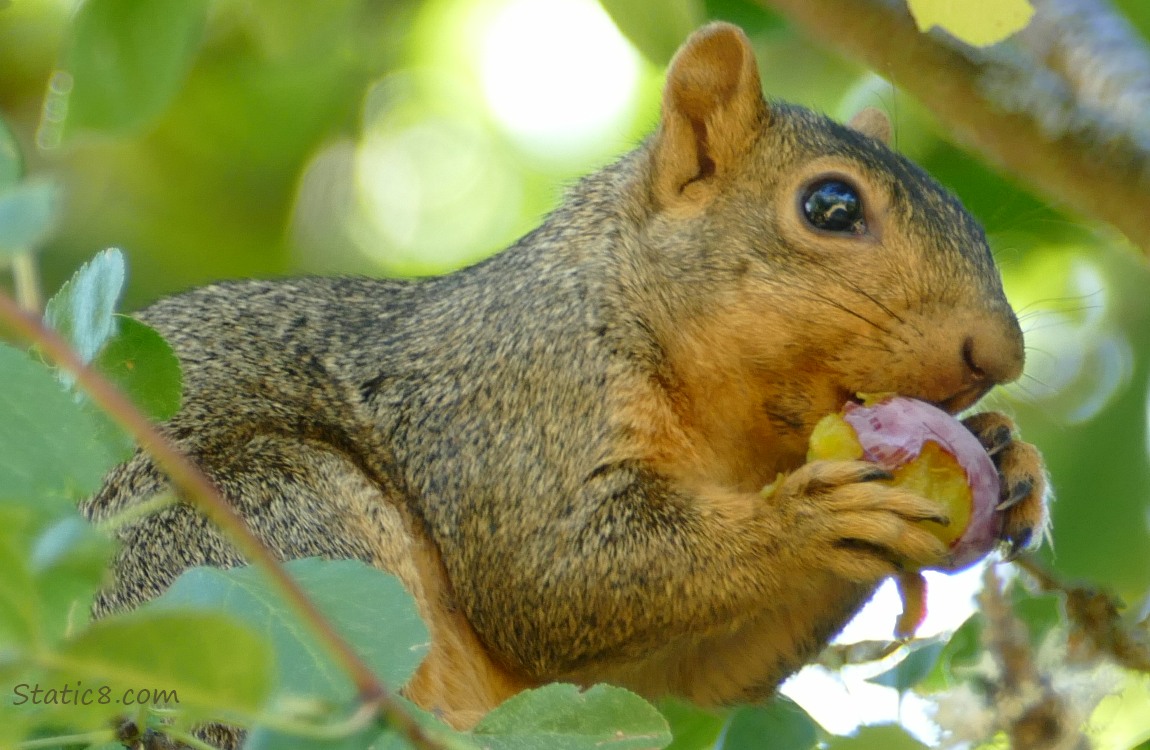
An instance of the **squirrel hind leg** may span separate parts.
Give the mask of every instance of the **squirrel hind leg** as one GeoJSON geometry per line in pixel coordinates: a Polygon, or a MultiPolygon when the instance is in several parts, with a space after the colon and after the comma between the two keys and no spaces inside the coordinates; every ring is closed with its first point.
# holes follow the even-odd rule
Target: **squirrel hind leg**
{"type": "MultiPolygon", "coordinates": [[[[420,617],[428,628],[430,639],[428,653],[402,691],[407,698],[459,729],[468,729],[499,703],[530,685],[512,675],[493,660],[457,604],[437,547],[410,512],[401,497],[391,497],[344,456],[308,446],[307,469],[296,473],[295,484],[303,475],[314,490],[283,502],[284,508],[306,520],[307,544],[315,544],[314,524],[321,519],[332,528],[322,536],[335,540],[338,548],[336,555],[322,549],[317,553],[334,557],[356,557],[395,576],[415,600],[420,617]]],[[[290,556],[317,554],[316,550],[286,550],[290,556]]],[[[260,482],[267,485],[267,472],[260,473],[260,482]]]]}
{"type": "Polygon", "coordinates": [[[516,693],[536,685],[506,669],[493,659],[454,600],[449,581],[438,552],[430,541],[414,533],[409,538],[410,561],[416,573],[414,585],[421,592],[417,597],[421,615],[428,627],[431,638],[429,652],[403,691],[408,698],[422,707],[435,713],[456,729],[470,729],[489,711],[516,693]]]}
{"type": "MultiPolygon", "coordinates": [[[[409,515],[402,497],[392,497],[345,455],[324,443],[267,435],[230,448],[218,465],[205,461],[202,467],[250,528],[282,560],[314,557],[361,560],[397,577],[414,599],[431,636],[428,655],[403,691],[410,699],[460,728],[470,727],[492,708],[529,685],[498,665],[489,655],[456,603],[436,546],[409,515]]],[[[172,503],[116,529],[119,544],[114,583],[99,594],[93,611],[97,617],[134,608],[162,594],[185,569],[198,565],[228,568],[243,564],[243,557],[205,516],[188,504],[172,503]]],[[[89,517],[98,520],[168,490],[164,479],[146,457],[140,456],[116,469],[100,492],[84,505],[89,517]]],[[[213,739],[237,744],[231,728],[210,724],[204,729],[225,733],[213,739]]]]}

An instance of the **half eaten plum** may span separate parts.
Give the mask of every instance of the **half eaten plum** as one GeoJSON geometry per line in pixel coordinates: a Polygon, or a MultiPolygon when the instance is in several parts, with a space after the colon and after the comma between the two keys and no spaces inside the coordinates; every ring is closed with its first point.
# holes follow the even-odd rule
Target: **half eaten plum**
{"type": "Polygon", "coordinates": [[[808,459],[868,460],[893,473],[892,485],[906,488],[943,504],[951,521],[947,526],[928,521],[919,523],[950,547],[951,559],[940,569],[952,572],[968,567],[992,550],[1001,533],[1002,513],[996,510],[999,500],[1000,483],[997,468],[977,438],[950,414],[926,402],[899,396],[865,397],[862,404],[851,402],[838,414],[827,415],[817,424],[810,438],[808,459]]]}

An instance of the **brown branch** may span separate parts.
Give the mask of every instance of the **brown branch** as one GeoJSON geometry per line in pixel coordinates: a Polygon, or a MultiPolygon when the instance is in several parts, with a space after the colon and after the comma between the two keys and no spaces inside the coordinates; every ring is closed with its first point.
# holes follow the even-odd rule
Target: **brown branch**
{"type": "Polygon", "coordinates": [[[1009,600],[1004,594],[995,568],[992,564],[985,569],[983,589],[978,598],[981,612],[986,622],[982,636],[984,646],[994,659],[999,671],[998,679],[988,686],[992,705],[997,708],[1001,729],[1006,731],[1013,750],[1085,750],[1090,746],[1076,725],[1064,699],[1053,688],[1048,675],[1043,674],[1036,663],[1026,626],[1016,615],[1009,600]]]}
{"type": "Polygon", "coordinates": [[[1062,593],[1065,597],[1066,616],[1072,628],[1068,635],[1069,659],[1079,663],[1095,661],[1102,655],[1112,659],[1125,668],[1150,674],[1150,629],[1143,623],[1131,624],[1124,621],[1121,615],[1123,604],[1114,594],[1093,586],[1074,584],[1063,580],[1031,556],[1022,556],[1016,562],[1037,584],[1042,591],[1062,593]]]}
{"type": "Polygon", "coordinates": [[[429,737],[423,728],[382,683],[288,573],[277,558],[249,529],[243,520],[223,498],[203,473],[167,440],[135,405],[107,379],[83,363],[67,342],[38,318],[24,311],[7,295],[0,291],[0,318],[15,335],[37,346],[53,363],[74,375],[77,383],[97,405],[113,418],[156,462],[176,487],[223,531],[249,561],[264,572],[287,603],[309,626],[354,681],[360,702],[375,709],[384,720],[422,750],[442,750],[441,744],[429,737]]]}
{"type": "Polygon", "coordinates": [[[929,107],[957,140],[1053,201],[1116,227],[1133,243],[1150,253],[1150,212],[1135,208],[1150,203],[1150,152],[1142,133],[1111,120],[1100,124],[1081,109],[1072,86],[1017,45],[1003,44],[986,51],[970,48],[941,33],[920,34],[904,3],[887,0],[759,0],[763,5],[775,9],[817,41],[876,70],[929,107]],[[1034,85],[1020,89],[1027,80],[1034,85]]]}
{"type": "Polygon", "coordinates": [[[1103,0],[1033,0],[1039,9],[1028,26],[1015,39],[1037,63],[1043,64],[1065,82],[1079,108],[1088,114],[1087,118],[1121,138],[1124,131],[1139,138],[1142,149],[1150,143],[1150,130],[1146,116],[1150,109],[1150,55],[1143,40],[1127,19],[1103,0]]]}

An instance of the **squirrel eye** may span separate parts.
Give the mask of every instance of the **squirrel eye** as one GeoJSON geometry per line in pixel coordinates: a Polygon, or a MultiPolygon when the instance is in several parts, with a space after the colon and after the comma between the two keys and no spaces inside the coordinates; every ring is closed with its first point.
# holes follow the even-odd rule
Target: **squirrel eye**
{"type": "Polygon", "coordinates": [[[848,183],[838,179],[829,179],[814,183],[807,189],[801,204],[807,221],[815,228],[826,231],[862,234],[866,231],[866,226],[862,201],[856,189],[848,183]]]}

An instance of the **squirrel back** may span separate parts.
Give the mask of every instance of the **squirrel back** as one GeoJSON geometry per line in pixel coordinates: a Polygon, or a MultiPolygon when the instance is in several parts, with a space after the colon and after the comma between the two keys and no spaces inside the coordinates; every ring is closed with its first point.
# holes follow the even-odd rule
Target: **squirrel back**
{"type": "MultiPolygon", "coordinates": [[[[140,315],[170,340],[185,369],[185,406],[163,429],[197,461],[277,555],[358,558],[397,574],[417,600],[432,632],[432,651],[406,693],[462,727],[518,689],[552,680],[616,682],[651,697],[671,692],[706,705],[760,699],[820,650],[886,576],[946,559],[946,547],[914,522],[942,516],[937,503],[873,481],[883,475],[867,462],[805,461],[806,443],[815,422],[861,392],[896,391],[959,412],[1022,371],[1022,337],[980,228],[952,195],[884,143],[890,125],[869,110],[847,127],[798,107],[763,100],[754,56],[742,31],[714,23],[690,38],[670,67],[659,131],[638,149],[576,185],[540,227],[503,252],[459,273],[417,281],[316,278],[219,284],[160,301],[140,315]],[[772,494],[759,491],[782,474],[772,494]]],[[[239,556],[196,510],[178,503],[121,528],[116,581],[100,596],[96,614],[132,607],[162,592],[187,566],[241,564],[239,556]]],[[[995,454],[1008,493],[1030,483],[1011,510],[1002,537],[1013,546],[1030,543],[1046,520],[1042,462],[1002,415],[984,414],[967,423],[995,454]]],[[[84,509],[99,519],[165,490],[168,482],[142,452],[115,470],[84,509]]]]}

